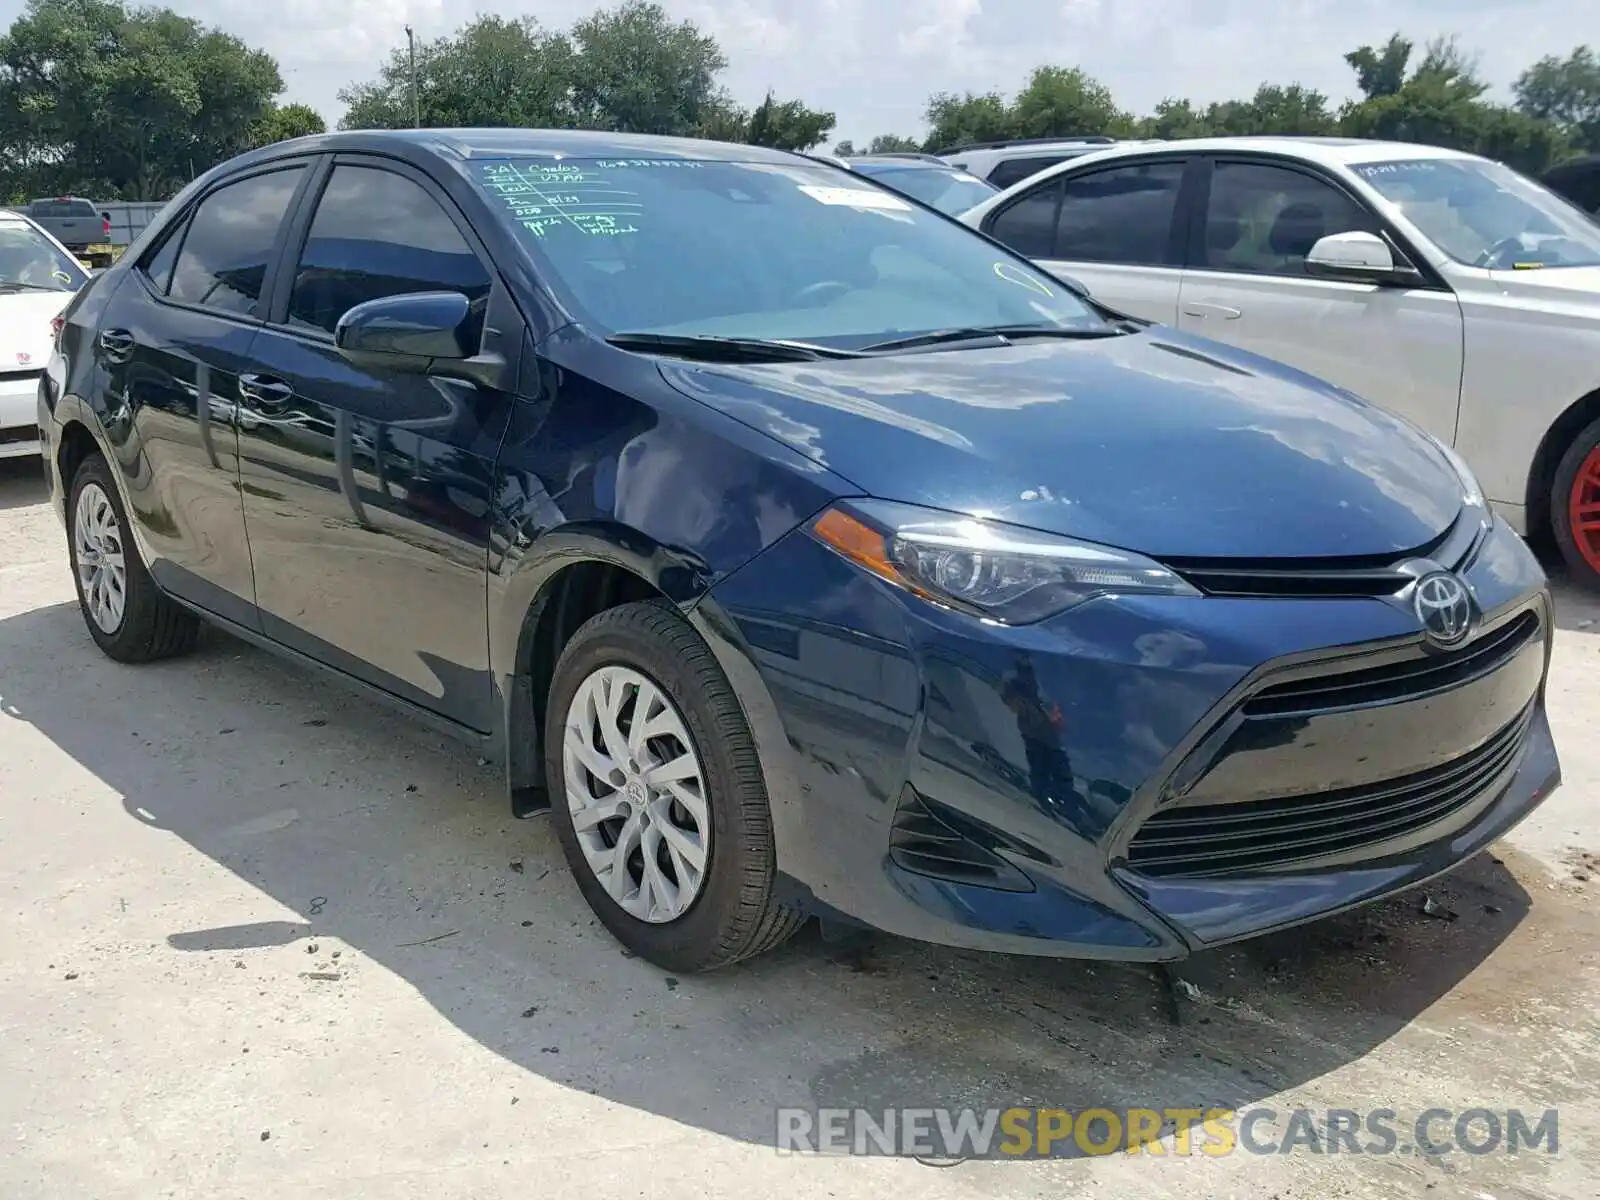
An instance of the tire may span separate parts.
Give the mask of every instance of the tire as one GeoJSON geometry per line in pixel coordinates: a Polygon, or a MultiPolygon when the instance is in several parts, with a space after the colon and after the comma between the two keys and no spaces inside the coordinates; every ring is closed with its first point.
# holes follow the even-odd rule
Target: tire
{"type": "Polygon", "coordinates": [[[544,721],[545,770],[556,828],[566,860],[587,902],[609,931],[630,951],[666,970],[691,974],[723,967],[778,946],[805,922],[805,914],[775,901],[777,867],[769,803],[761,763],[738,700],[708,647],[670,603],[652,600],[609,609],[586,622],[565,646],[556,667],[544,721]],[[673,729],[616,758],[645,772],[619,770],[610,781],[601,781],[592,768],[617,759],[601,750],[584,759],[567,751],[568,724],[587,731],[591,750],[599,740],[592,701],[616,688],[619,735],[626,737],[642,704],[650,707],[649,729],[673,729]],[[670,794],[649,782],[647,771],[665,761],[700,773],[670,794]],[[637,862],[630,854],[623,874],[610,848],[629,827],[639,840],[637,862]],[[674,886],[645,893],[645,846],[655,847],[656,877],[674,886]],[[686,839],[696,844],[705,862],[696,882],[691,857],[677,852],[686,839]],[[702,837],[694,811],[671,797],[693,793],[710,835],[702,837]],[[595,825],[593,814],[617,807],[624,814],[595,825]],[[589,852],[611,864],[604,882],[589,852]],[[660,832],[665,821],[675,827],[671,838],[660,832]],[[679,912],[687,886],[694,894],[679,912]]]}
{"type": "Polygon", "coordinates": [[[1551,524],[1555,539],[1573,582],[1593,591],[1600,591],[1600,420],[1596,420],[1579,433],[1560,460],[1555,473],[1550,500],[1551,524]]]}
{"type": "Polygon", "coordinates": [[[118,662],[139,663],[173,657],[193,648],[200,628],[200,619],[158,590],[139,555],[119,493],[104,458],[94,453],[81,463],[71,482],[67,509],[68,551],[80,607],[91,637],[105,654],[118,662]],[[96,548],[114,553],[101,577],[104,589],[116,591],[116,559],[121,561],[121,610],[96,607],[95,596],[106,592],[96,590],[93,563],[85,560],[96,548]],[[86,526],[80,531],[80,517],[86,526]]]}

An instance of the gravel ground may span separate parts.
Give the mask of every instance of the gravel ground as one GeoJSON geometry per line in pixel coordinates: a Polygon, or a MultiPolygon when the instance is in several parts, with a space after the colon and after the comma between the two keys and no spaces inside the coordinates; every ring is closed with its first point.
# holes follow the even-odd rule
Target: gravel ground
{"type": "Polygon", "coordinates": [[[1175,1025],[1166,993],[1145,970],[975,955],[884,939],[841,950],[808,932],[774,955],[717,976],[676,979],[622,953],[581,904],[546,820],[510,820],[492,768],[458,745],[220,634],[187,660],[132,670],[95,652],[74,603],[60,532],[32,462],[0,462],[0,1078],[0,1196],[21,1200],[204,1197],[487,1200],[532,1195],[866,1197],[1171,1197],[1592,1200],[1600,1157],[1600,950],[1594,795],[1600,768],[1600,604],[1563,588],[1550,700],[1566,785],[1512,837],[1425,894],[1454,920],[1423,914],[1424,893],[1190,963],[1175,1025]],[[909,1159],[784,1156],[773,1150],[775,1106],[897,1104],[1396,1109],[1403,1123],[1428,1108],[1560,1109],[1559,1155],[1148,1155],[932,1165],[909,1159]]]}

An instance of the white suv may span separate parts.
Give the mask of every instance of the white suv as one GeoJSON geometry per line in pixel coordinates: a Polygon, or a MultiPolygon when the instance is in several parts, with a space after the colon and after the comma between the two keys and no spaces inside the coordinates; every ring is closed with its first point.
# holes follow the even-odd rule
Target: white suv
{"type": "Polygon", "coordinates": [[[1105,135],[1070,139],[1018,139],[968,144],[940,152],[939,158],[1001,189],[1007,188],[1050,167],[1109,147],[1148,144],[1140,142],[1120,142],[1105,135]]]}
{"type": "Polygon", "coordinates": [[[1201,139],[1107,149],[1043,172],[979,205],[960,219],[1081,284],[1109,307],[1212,338],[1297,367],[1405,416],[1458,450],[1504,518],[1522,533],[1551,533],[1578,580],[1600,587],[1600,226],[1546,188],[1495,162],[1443,148],[1356,140],[1264,137],[1201,139]]]}

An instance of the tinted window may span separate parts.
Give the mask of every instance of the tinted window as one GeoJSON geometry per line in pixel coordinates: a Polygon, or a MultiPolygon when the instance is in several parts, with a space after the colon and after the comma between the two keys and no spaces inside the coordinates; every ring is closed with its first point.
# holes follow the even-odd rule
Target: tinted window
{"type": "Polygon", "coordinates": [[[82,217],[95,218],[100,215],[92,203],[86,200],[68,201],[35,201],[30,205],[29,212],[31,216],[47,218],[77,218],[82,217]]]}
{"type": "Polygon", "coordinates": [[[186,222],[180,220],[165,235],[154,251],[147,256],[140,269],[146,274],[158,291],[166,293],[182,239],[186,222]]]}
{"type": "Polygon", "coordinates": [[[1035,258],[1053,257],[1058,204],[1062,189],[1061,181],[1055,180],[1034,189],[1008,205],[996,215],[986,232],[1019,253],[1035,258]]]}
{"type": "Polygon", "coordinates": [[[838,168],[799,160],[734,162],[673,158],[656,159],[474,160],[469,169],[508,232],[519,239],[542,276],[583,321],[598,330],[816,340],[848,348],[937,329],[1008,324],[1103,328],[1103,320],[1058,282],[965,227],[838,168]]]}
{"type": "Polygon", "coordinates": [[[1326,235],[1354,231],[1377,232],[1376,223],[1368,211],[1328,183],[1305,173],[1271,165],[1221,162],[1214,167],[1205,225],[1205,266],[1231,271],[1288,275],[1305,275],[1304,259],[1317,240],[1326,235]]]}
{"type": "Polygon", "coordinates": [[[996,164],[989,174],[989,181],[996,187],[1003,190],[1049,167],[1075,156],[1067,154],[1007,159],[996,164]]]}
{"type": "Polygon", "coordinates": [[[1172,263],[1170,248],[1173,220],[1185,164],[1178,159],[1129,165],[1096,171],[1068,179],[1061,206],[1057,234],[1056,258],[1067,260],[1122,263],[1137,265],[1166,265],[1172,263]]]}
{"type": "Polygon", "coordinates": [[[302,167],[251,177],[218,189],[201,202],[190,223],[174,268],[169,294],[173,300],[245,315],[256,315],[264,279],[279,228],[301,178],[302,167]]]}
{"type": "Polygon", "coordinates": [[[298,262],[288,318],[291,324],[333,332],[341,316],[353,306],[374,299],[412,292],[446,290],[462,292],[474,301],[479,321],[491,284],[490,276],[446,211],[416,182],[388,171],[358,166],[336,167],[322,196],[298,262]]]}

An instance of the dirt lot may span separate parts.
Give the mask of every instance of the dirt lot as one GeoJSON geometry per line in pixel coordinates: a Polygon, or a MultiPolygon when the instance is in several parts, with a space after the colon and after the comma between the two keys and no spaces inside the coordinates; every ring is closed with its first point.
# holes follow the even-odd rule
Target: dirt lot
{"type": "Polygon", "coordinates": [[[1567,774],[1564,789],[1509,840],[1425,895],[1457,919],[1423,914],[1423,894],[1191,964],[1176,1026],[1151,974],[1123,968],[985,957],[881,939],[846,953],[808,933],[772,957],[713,977],[675,979],[623,953],[593,922],[565,871],[548,822],[510,820],[489,767],[464,748],[218,634],[189,660],[127,670],[95,652],[75,607],[60,532],[31,462],[0,463],[0,1073],[0,1196],[17,1200],[206,1197],[471,1200],[532,1195],[864,1197],[1358,1198],[1593,1198],[1600,1164],[1600,952],[1595,799],[1600,778],[1600,605],[1564,589],[1550,705],[1567,774]],[[1392,1108],[1406,1121],[1428,1108],[1560,1109],[1560,1153],[1405,1155],[1126,1156],[931,1165],[908,1159],[783,1157],[772,1149],[776,1105],[927,1105],[1392,1108]]]}

